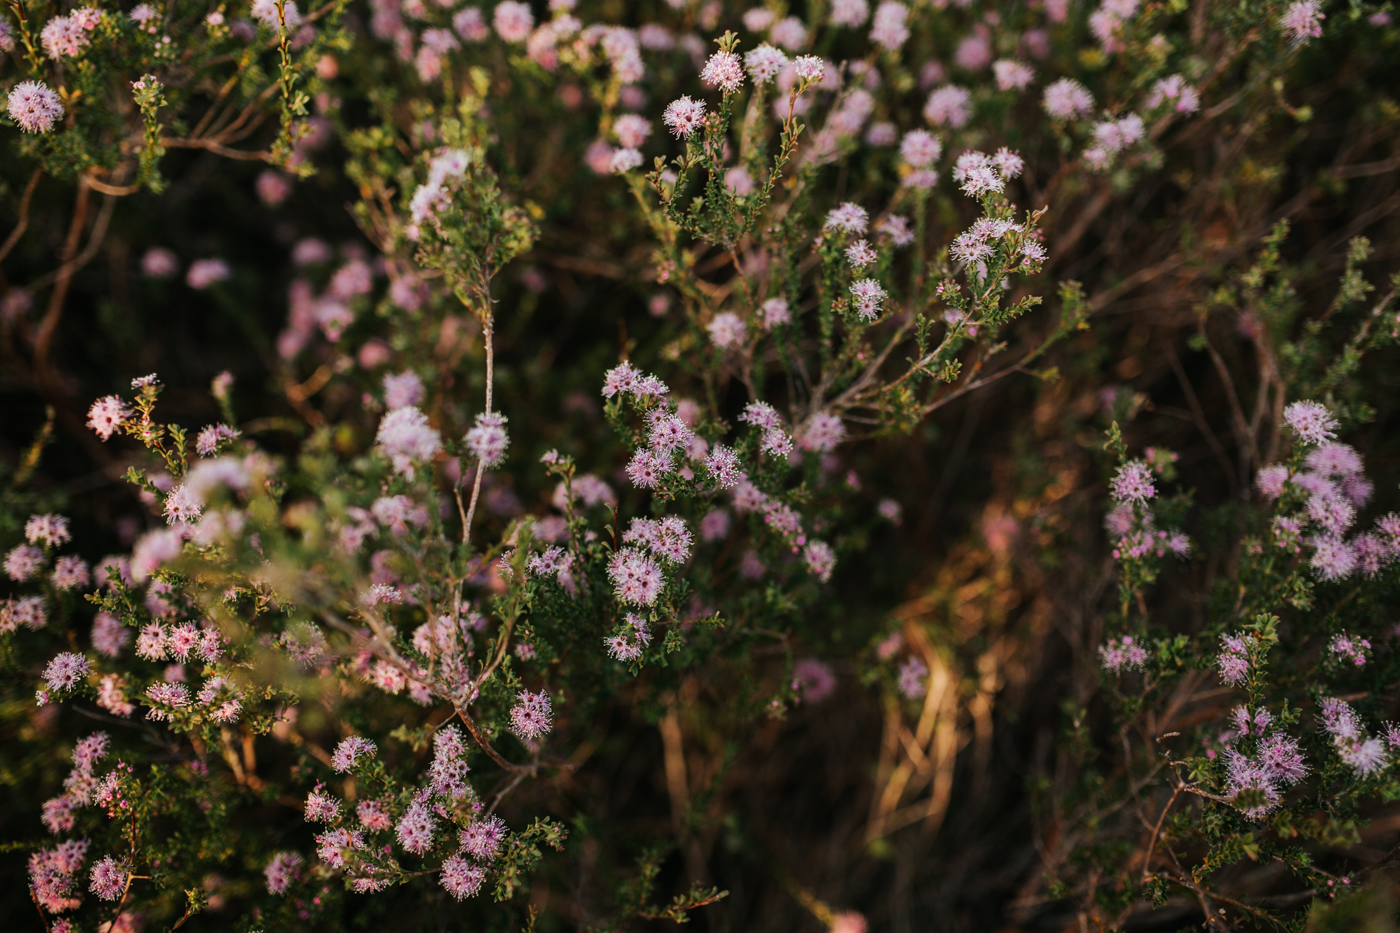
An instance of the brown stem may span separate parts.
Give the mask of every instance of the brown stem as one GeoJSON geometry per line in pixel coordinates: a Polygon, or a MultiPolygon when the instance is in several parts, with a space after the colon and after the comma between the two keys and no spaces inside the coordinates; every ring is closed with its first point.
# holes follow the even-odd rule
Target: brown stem
{"type": "Polygon", "coordinates": [[[1240,481],[1247,485],[1250,462],[1258,463],[1259,455],[1257,441],[1250,432],[1243,408],[1228,369],[1223,359],[1210,341],[1206,332],[1205,319],[1198,321],[1198,331],[1225,389],[1229,404],[1233,427],[1240,447],[1240,481]]]}
{"type": "Polygon", "coordinates": [[[1222,466],[1228,481],[1233,488],[1236,484],[1236,477],[1225,451],[1206,420],[1198,398],[1182,366],[1174,345],[1168,342],[1167,348],[1169,361],[1190,406],[1194,422],[1205,438],[1222,466]]]}
{"type": "Polygon", "coordinates": [[[19,207],[19,218],[15,227],[0,248],[0,260],[4,259],[14,247],[27,228],[28,224],[28,212],[32,197],[42,174],[42,169],[36,169],[29,182],[21,199],[19,207]]]}
{"type": "Polygon", "coordinates": [[[46,367],[48,354],[72,277],[72,264],[77,255],[91,197],[91,189],[81,184],[78,189],[77,200],[61,256],[57,279],[44,317],[40,324],[34,343],[34,357],[36,369],[42,372],[46,367]]]}
{"type": "Polygon", "coordinates": [[[49,933],[50,927],[49,923],[44,911],[37,898],[34,888],[30,885],[29,892],[32,900],[35,906],[38,911],[45,929],[45,933],[49,933]]]}
{"type": "Polygon", "coordinates": [[[504,769],[510,772],[521,770],[520,766],[513,764],[500,755],[481,732],[469,715],[458,706],[456,713],[477,743],[488,755],[491,759],[504,769]]]}
{"type": "Polygon", "coordinates": [[[115,197],[106,194],[87,244],[80,255],[76,253],[86,215],[91,189],[85,185],[80,187],[75,214],[64,249],[63,266],[34,283],[31,288],[47,283],[49,276],[53,277],[55,284],[45,316],[40,325],[34,341],[34,368],[39,381],[47,387],[56,387],[57,381],[49,365],[49,354],[73,275],[95,256],[104,239],[115,204],[115,197]]]}
{"type": "Polygon", "coordinates": [[[167,148],[179,148],[202,149],[224,157],[239,160],[272,162],[272,153],[264,151],[252,151],[232,149],[214,141],[209,140],[174,138],[161,138],[161,145],[167,148]]]}
{"type": "Polygon", "coordinates": [[[1143,874],[1142,878],[1144,882],[1150,877],[1150,866],[1159,834],[1166,818],[1181,793],[1181,788],[1179,784],[1174,790],[1170,799],[1162,811],[1152,831],[1143,864],[1143,874]]]}
{"type": "MultiPolygon", "coordinates": [[[[481,289],[482,308],[478,316],[482,326],[486,368],[485,393],[485,414],[491,413],[493,398],[494,364],[493,311],[489,288],[490,274],[489,270],[482,275],[485,283],[481,289]]],[[[479,497],[485,467],[478,462],[469,506],[465,517],[462,535],[463,546],[467,544],[479,497]]]]}

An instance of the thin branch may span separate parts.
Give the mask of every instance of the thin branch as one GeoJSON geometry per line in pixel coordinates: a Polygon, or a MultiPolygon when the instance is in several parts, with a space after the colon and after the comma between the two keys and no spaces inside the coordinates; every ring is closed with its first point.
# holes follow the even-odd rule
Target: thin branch
{"type": "Polygon", "coordinates": [[[1157,840],[1165,820],[1182,791],[1182,787],[1178,785],[1174,790],[1170,799],[1162,811],[1152,831],[1143,864],[1143,874],[1142,879],[1144,883],[1150,877],[1150,866],[1157,840]]]}
{"type": "Polygon", "coordinates": [[[265,151],[254,151],[231,149],[218,142],[200,139],[178,138],[161,138],[161,145],[171,148],[203,149],[224,157],[238,160],[272,162],[272,153],[265,151]]]}
{"type": "Polygon", "coordinates": [[[12,250],[26,230],[28,225],[28,213],[33,194],[42,175],[42,169],[36,169],[29,182],[21,199],[19,207],[19,218],[15,228],[0,247],[0,262],[4,259],[12,250]]]}
{"type": "Polygon", "coordinates": [[[482,749],[498,765],[509,772],[515,773],[522,770],[529,771],[534,769],[527,768],[511,763],[498,752],[481,732],[470,716],[460,707],[456,707],[456,714],[482,749]]]}

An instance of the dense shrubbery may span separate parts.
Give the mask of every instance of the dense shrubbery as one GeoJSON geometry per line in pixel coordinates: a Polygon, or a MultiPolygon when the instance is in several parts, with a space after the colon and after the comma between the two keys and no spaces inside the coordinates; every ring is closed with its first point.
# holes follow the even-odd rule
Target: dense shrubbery
{"type": "Polygon", "coordinates": [[[445,0],[53,8],[18,0],[0,32],[9,65],[7,202],[16,225],[1,247],[5,417],[0,532],[6,582],[1,622],[5,920],[57,931],[177,928],[621,929],[692,920],[722,929],[1390,928],[1400,736],[1395,354],[1398,34],[1385,7],[1266,2],[936,3],[502,2],[486,8],[445,0]]]}

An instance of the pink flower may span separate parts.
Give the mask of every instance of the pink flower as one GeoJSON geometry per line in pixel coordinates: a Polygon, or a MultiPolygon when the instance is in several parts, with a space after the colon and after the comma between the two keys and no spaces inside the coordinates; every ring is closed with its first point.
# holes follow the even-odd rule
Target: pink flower
{"type": "Polygon", "coordinates": [[[1034,78],[1034,70],[1029,66],[1019,61],[1003,59],[994,62],[992,66],[995,79],[999,89],[1003,91],[1016,90],[1021,90],[1028,86],[1034,78]]]}
{"type": "Polygon", "coordinates": [[[12,632],[22,625],[33,630],[42,629],[48,622],[45,603],[43,596],[31,596],[15,600],[11,598],[0,604],[0,632],[12,632]]]}
{"type": "Polygon", "coordinates": [[[790,306],[785,299],[779,297],[770,299],[764,302],[761,308],[764,328],[770,330],[778,325],[790,323],[791,319],[790,306]]]}
{"type": "Polygon", "coordinates": [[[1043,103],[1044,109],[1053,119],[1062,120],[1087,114],[1094,106],[1093,97],[1083,85],[1071,78],[1061,78],[1047,87],[1044,92],[1043,103]]]}
{"type": "Polygon", "coordinates": [[[615,587],[615,594],[620,601],[634,605],[650,606],[655,603],[664,584],[664,576],[655,562],[635,548],[620,548],[609,561],[608,574],[615,587]]]}
{"type": "Polygon", "coordinates": [[[133,550],[130,564],[133,581],[141,584],[157,569],[163,564],[179,556],[183,547],[183,540],[178,530],[173,528],[160,531],[148,532],[138,540],[133,550]]]}
{"type": "Polygon", "coordinates": [[[613,131],[619,141],[624,147],[635,148],[642,146],[652,131],[651,122],[636,114],[625,114],[617,118],[613,126],[613,131]]]}
{"type": "Polygon", "coordinates": [[[609,172],[616,174],[625,174],[643,164],[644,159],[640,151],[634,148],[622,148],[614,151],[610,157],[609,166],[609,172]]]}
{"type": "Polygon", "coordinates": [[[309,822],[334,822],[340,818],[340,804],[336,799],[317,790],[310,793],[305,803],[305,820],[309,822]]]}
{"type": "Polygon", "coordinates": [[[390,817],[382,801],[376,800],[363,800],[357,806],[356,813],[359,821],[364,827],[372,831],[382,831],[388,829],[392,824],[390,817]]]}
{"type": "Polygon", "coordinates": [[[542,691],[537,693],[522,691],[517,695],[517,703],[510,711],[511,731],[523,739],[537,740],[552,730],[552,711],[549,696],[542,691]]]}
{"type": "Polygon", "coordinates": [[[124,401],[117,396],[108,396],[95,401],[89,411],[87,426],[95,431],[103,441],[108,440],[133,414],[124,401]]]}
{"type": "Polygon", "coordinates": [[[820,452],[830,452],[846,437],[846,431],[844,425],[839,417],[826,413],[819,413],[811,418],[799,441],[799,445],[805,450],[820,452]]]}
{"type": "Polygon", "coordinates": [[[903,505],[896,500],[887,498],[881,500],[877,505],[877,513],[882,517],[889,521],[896,526],[902,524],[903,505]]]}
{"type": "Polygon", "coordinates": [[[925,130],[913,130],[905,134],[900,146],[900,155],[904,162],[917,168],[925,168],[940,158],[942,151],[942,143],[935,137],[925,130]]]}
{"type": "Polygon", "coordinates": [[[25,81],[15,85],[8,94],[8,113],[25,133],[48,133],[65,111],[57,94],[41,82],[25,81]]]}
{"type": "Polygon", "coordinates": [[[896,247],[903,247],[912,243],[915,237],[914,231],[910,229],[908,220],[900,215],[890,215],[878,221],[875,227],[876,231],[896,247]]]}
{"type": "Polygon", "coordinates": [[[1121,502],[1145,502],[1155,497],[1156,492],[1150,467],[1145,461],[1133,460],[1122,465],[1110,485],[1112,498],[1121,502]]]}
{"type": "Polygon", "coordinates": [[[876,253],[866,240],[860,240],[847,248],[845,252],[848,260],[853,267],[860,269],[875,262],[878,258],[876,253]]]}
{"type": "Polygon", "coordinates": [[[1340,537],[1325,535],[1311,540],[1314,551],[1310,564],[1320,579],[1327,581],[1339,580],[1351,574],[1357,565],[1357,557],[1352,547],[1340,537]]]}
{"type": "Polygon", "coordinates": [[[407,851],[416,854],[423,854],[432,846],[433,837],[437,827],[437,822],[428,806],[422,803],[413,803],[408,808],[396,826],[396,836],[407,851]]]}
{"type": "Polygon", "coordinates": [[[688,446],[694,434],[682,419],[671,414],[655,419],[648,432],[648,442],[653,449],[664,454],[668,454],[688,446]]]}
{"type": "MultiPolygon", "coordinates": [[[[187,688],[181,683],[159,683],[150,685],[147,689],[146,696],[151,703],[174,710],[184,708],[190,704],[190,698],[187,688]]],[[[163,721],[168,719],[170,710],[153,707],[147,712],[147,718],[156,721],[163,721]]]]}
{"type": "Polygon", "coordinates": [[[1371,646],[1369,641],[1363,638],[1349,635],[1344,633],[1334,636],[1329,646],[1331,652],[1338,660],[1355,667],[1360,668],[1366,664],[1371,646]]]}
{"type": "Polygon", "coordinates": [[[705,458],[704,464],[707,472],[720,488],[729,488],[738,483],[742,474],[739,465],[739,460],[734,451],[726,447],[716,444],[705,458]]]}
{"type": "Polygon", "coordinates": [[[40,34],[41,45],[50,59],[57,61],[65,57],[76,57],[88,45],[90,40],[85,30],[75,15],[70,17],[61,16],[52,18],[43,28],[40,34]]]}
{"type": "Polygon", "coordinates": [[[857,27],[863,24],[869,17],[869,12],[868,0],[833,0],[828,15],[830,24],[839,27],[857,27]]]}
{"type": "Polygon", "coordinates": [[[122,869],[113,857],[106,856],[92,867],[90,877],[90,891],[103,900],[112,901],[119,897],[126,886],[128,873],[122,869]]]}
{"type": "Polygon", "coordinates": [[[1256,476],[1256,484],[1261,493],[1268,499],[1277,499],[1286,489],[1289,478],[1289,469],[1281,463],[1262,468],[1256,476]]]}
{"type": "Polygon", "coordinates": [[[959,67],[969,70],[976,70],[986,67],[992,60],[993,55],[990,38],[990,33],[985,26],[979,25],[980,29],[962,40],[955,53],[954,60],[959,67]]]}
{"type": "Polygon", "coordinates": [[[663,123],[668,126],[677,138],[689,138],[697,128],[704,124],[706,117],[704,102],[694,100],[687,96],[683,96],[667,105],[663,114],[663,123]]]}
{"type": "Polygon", "coordinates": [[[1124,670],[1142,670],[1148,658],[1148,652],[1136,643],[1132,636],[1124,636],[1120,639],[1112,639],[1098,648],[1098,652],[1102,666],[1111,673],[1117,674],[1124,670]]]}
{"type": "Polygon", "coordinates": [[[778,45],[791,51],[799,49],[806,44],[808,32],[801,20],[793,16],[788,16],[772,26],[770,33],[771,40],[778,45]]]}
{"type": "Polygon", "coordinates": [[[723,312],[715,315],[707,327],[711,339],[715,346],[721,349],[728,349],[738,347],[744,340],[746,336],[746,327],[743,321],[735,314],[731,312],[723,312]]]}
{"type": "Polygon", "coordinates": [[[866,232],[868,225],[868,213],[856,203],[846,202],[829,212],[824,222],[823,229],[860,234],[866,232]]]}
{"type": "Polygon", "coordinates": [[[1342,761],[1363,777],[1378,773],[1388,761],[1388,756],[1380,739],[1374,738],[1368,738],[1358,741],[1338,744],[1338,754],[1342,761]]]}
{"type": "Polygon", "coordinates": [[[7,554],[3,564],[6,574],[13,580],[17,582],[23,582],[37,575],[44,563],[44,555],[40,549],[31,545],[18,545],[7,554]]]}
{"type": "Polygon", "coordinates": [[[755,7],[746,11],[741,18],[745,28],[750,31],[757,32],[764,32],[772,26],[775,15],[772,11],[761,7],[755,7]]]}
{"type": "Polygon", "coordinates": [[[534,26],[534,17],[528,3],[505,0],[494,7],[493,22],[496,32],[504,41],[512,43],[522,43],[528,38],[534,26]]]}
{"type": "Polygon", "coordinates": [[[270,206],[275,206],[284,202],[290,195],[292,190],[290,181],[282,173],[271,170],[266,170],[259,175],[255,183],[256,192],[260,200],[270,206]]]}
{"type": "Polygon", "coordinates": [[[724,186],[737,197],[746,197],[754,192],[755,186],[753,179],[749,172],[743,166],[733,166],[726,170],[724,177],[724,186]]]}
{"type": "Polygon", "coordinates": [[[1184,114],[1192,113],[1199,109],[1200,103],[1199,95],[1195,88],[1188,84],[1183,76],[1178,74],[1158,80],[1154,85],[1145,102],[1146,109],[1151,110],[1170,102],[1177,112],[1184,114]]]}
{"type": "Polygon", "coordinates": [[[825,74],[825,63],[819,56],[809,55],[803,55],[796,58],[794,62],[794,72],[799,80],[810,83],[815,83],[823,81],[825,74]]]}
{"type": "Polygon", "coordinates": [[[836,563],[835,553],[827,543],[813,540],[807,544],[803,552],[803,558],[810,573],[824,583],[829,581],[836,563]]]}
{"type": "Polygon", "coordinates": [[[356,830],[336,829],[316,837],[318,857],[333,868],[342,868],[347,864],[346,853],[364,849],[363,832],[356,830]]]}
{"type": "Polygon", "coordinates": [[[480,9],[475,7],[467,7],[454,14],[452,21],[453,28],[464,41],[478,43],[485,41],[489,35],[489,30],[483,19],[480,9]]]}
{"type": "Polygon", "coordinates": [[[928,668],[919,657],[911,657],[898,669],[897,680],[898,689],[905,697],[911,700],[919,699],[927,693],[927,679],[929,672],[928,668]]]}
{"type": "Polygon", "coordinates": [[[179,272],[179,260],[172,251],[159,247],[153,247],[144,254],[141,260],[142,274],[149,278],[164,279],[172,277],[179,272]]]}
{"type": "Polygon", "coordinates": [[[115,715],[123,718],[128,717],[135,711],[135,706],[126,700],[121,678],[118,674],[108,674],[103,677],[98,687],[98,705],[115,715]]]}
{"type": "Polygon", "coordinates": [[[932,125],[945,125],[956,128],[965,125],[971,114],[971,93],[968,89],[955,85],[948,84],[935,89],[931,92],[923,110],[923,116],[932,125]]]}
{"type": "Polygon", "coordinates": [[[494,858],[508,833],[506,825],[498,816],[492,816],[486,819],[473,822],[460,832],[459,839],[462,850],[480,860],[489,861],[494,858]]]}
{"type": "Polygon", "coordinates": [[[977,165],[964,171],[962,179],[962,190],[971,197],[979,197],[988,193],[998,193],[1004,190],[1005,183],[1000,174],[988,165],[977,165]]]}
{"type": "Polygon", "coordinates": [[[894,124],[884,121],[872,123],[865,135],[866,144],[873,147],[882,147],[893,145],[898,138],[898,131],[894,124]]]}
{"type": "Polygon", "coordinates": [[[1247,680],[1250,663],[1247,646],[1241,635],[1222,636],[1222,650],[1216,661],[1222,682],[1232,686],[1239,686],[1247,680]]]}
{"type": "Polygon", "coordinates": [[[728,512],[722,509],[714,509],[706,514],[702,519],[700,525],[700,533],[703,540],[710,542],[721,540],[728,536],[731,524],[731,518],[728,512]]]}
{"type": "Polygon", "coordinates": [[[416,408],[411,406],[390,410],[379,425],[376,441],[393,463],[395,471],[411,479],[415,476],[414,462],[430,461],[441,449],[441,438],[437,431],[430,426],[426,415],[416,408]]]}
{"type": "Polygon", "coordinates": [[[220,423],[207,426],[200,431],[196,441],[196,450],[200,457],[210,457],[217,453],[221,445],[240,436],[240,432],[224,424],[220,423]]]}
{"type": "Polygon", "coordinates": [[[1321,11],[1321,0],[1299,0],[1290,5],[1280,18],[1278,24],[1295,46],[1306,43],[1309,39],[1321,37],[1322,33],[1321,20],[1326,18],[1321,11]]]}
{"type": "Polygon", "coordinates": [[[788,58],[783,52],[765,42],[745,54],[745,62],[749,73],[756,85],[763,85],[774,80],[788,63],[788,58]]]}
{"type": "Polygon", "coordinates": [[[116,616],[104,610],[98,612],[94,619],[92,631],[93,648],[106,657],[115,658],[131,640],[131,633],[116,616]]]}
{"type": "Polygon", "coordinates": [[[192,523],[201,516],[203,504],[201,497],[187,484],[182,484],[172,489],[166,496],[162,509],[168,524],[192,523]]]}
{"type": "Polygon", "coordinates": [[[866,278],[853,283],[849,289],[855,300],[857,313],[864,321],[873,322],[879,315],[881,304],[887,295],[882,287],[873,279],[866,278]]]}
{"type": "Polygon", "coordinates": [[[194,261],[189,268],[186,275],[186,285],[196,290],[204,290],[214,283],[224,281],[231,277],[231,271],[228,265],[223,260],[215,258],[208,258],[194,261]]]}
{"type": "Polygon", "coordinates": [[[72,813],[79,805],[70,797],[66,795],[45,801],[41,808],[41,821],[47,830],[54,835],[71,830],[75,821],[72,813]]]}
{"type": "Polygon", "coordinates": [[[779,427],[782,422],[778,412],[769,404],[765,402],[749,402],[738,420],[749,424],[758,429],[769,430],[779,427]]]}
{"type": "Polygon", "coordinates": [[[104,732],[97,732],[81,740],[76,744],[72,755],[75,767],[79,771],[90,774],[98,761],[105,757],[109,749],[110,737],[104,732]]]}
{"type": "Polygon", "coordinates": [[[863,915],[855,912],[842,912],[833,917],[830,933],[867,933],[867,923],[863,915]]]}
{"type": "Polygon", "coordinates": [[[656,522],[656,534],[650,546],[652,551],[666,561],[674,565],[682,564],[689,558],[693,539],[682,518],[675,516],[669,516],[656,522]]]}
{"type": "Polygon", "coordinates": [[[836,678],[830,666],[820,660],[809,658],[795,663],[793,671],[795,683],[805,702],[815,703],[827,698],[835,690],[836,678]]]}
{"type": "Polygon", "coordinates": [[[486,870],[482,867],[462,858],[454,856],[444,861],[441,868],[440,879],[441,886],[460,901],[464,898],[473,896],[478,893],[486,877],[486,870]]]}
{"type": "Polygon", "coordinates": [[[280,10],[275,0],[254,0],[250,10],[252,18],[274,32],[278,32],[284,25],[288,32],[292,32],[304,21],[294,1],[287,0],[280,10]]]}
{"type": "Polygon", "coordinates": [[[477,416],[475,426],[466,433],[464,440],[468,450],[481,464],[483,468],[488,469],[498,466],[503,462],[509,442],[509,437],[505,427],[507,419],[504,414],[497,412],[489,412],[477,416]]]}
{"type": "Polygon", "coordinates": [[[303,862],[302,856],[293,852],[282,852],[275,854],[264,869],[268,894],[279,895],[284,894],[299,875],[299,868],[303,862]]]}
{"type": "Polygon", "coordinates": [[[56,590],[64,591],[86,587],[90,580],[90,573],[87,564],[78,557],[70,555],[58,558],[51,579],[56,590]]]}
{"type": "Polygon", "coordinates": [[[660,484],[664,478],[672,469],[673,465],[668,455],[649,449],[637,450],[625,469],[627,474],[635,486],[642,488],[653,488],[660,484]]]}
{"type": "Polygon", "coordinates": [[[876,9],[870,33],[870,41],[892,52],[897,52],[908,39],[910,32],[906,24],[908,9],[905,4],[890,1],[880,4],[876,9]]]}
{"type": "Polygon", "coordinates": [[[358,736],[352,736],[341,741],[337,746],[332,756],[332,766],[336,773],[344,773],[355,767],[361,758],[373,757],[377,752],[376,744],[372,741],[358,736]]]}
{"type": "Polygon", "coordinates": [[[725,94],[732,94],[742,86],[744,78],[743,64],[738,53],[718,51],[711,55],[700,74],[701,81],[710,87],[718,87],[725,94]]]}
{"type": "Polygon", "coordinates": [[[69,652],[64,652],[55,656],[44,669],[43,676],[50,690],[57,692],[64,692],[74,689],[86,676],[90,668],[87,658],[80,654],[69,652]]]}

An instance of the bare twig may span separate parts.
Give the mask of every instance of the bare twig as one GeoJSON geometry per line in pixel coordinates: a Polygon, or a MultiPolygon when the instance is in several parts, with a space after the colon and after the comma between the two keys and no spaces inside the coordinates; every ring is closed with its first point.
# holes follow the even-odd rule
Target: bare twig
{"type": "Polygon", "coordinates": [[[42,169],[36,169],[26,187],[18,209],[19,218],[15,227],[0,247],[0,260],[4,259],[12,250],[27,229],[29,207],[35,190],[42,175],[42,169]]]}

